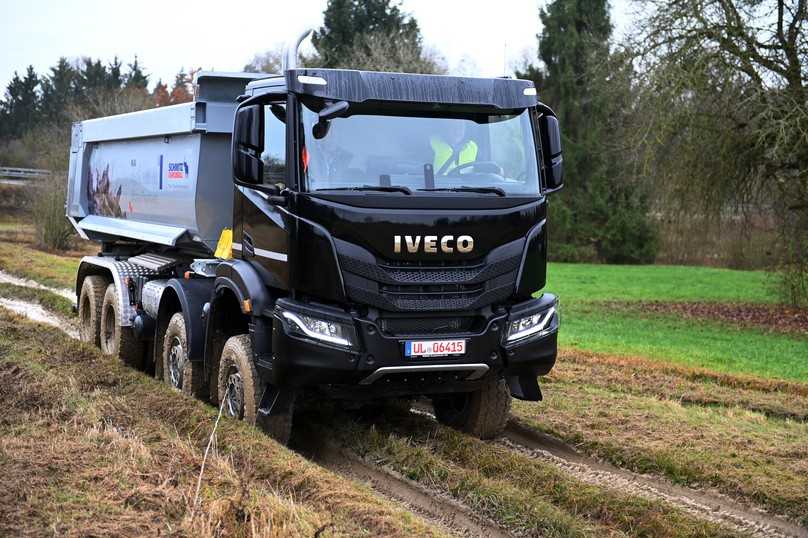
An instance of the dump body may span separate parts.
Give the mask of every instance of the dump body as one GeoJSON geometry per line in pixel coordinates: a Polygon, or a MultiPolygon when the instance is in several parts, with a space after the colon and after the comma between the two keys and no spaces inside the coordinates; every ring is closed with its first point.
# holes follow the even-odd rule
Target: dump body
{"type": "Polygon", "coordinates": [[[90,239],[109,242],[134,241],[212,251],[223,228],[232,226],[231,136],[236,99],[249,81],[262,75],[214,73],[199,73],[196,83],[196,99],[192,102],[79,122],[73,125],[69,174],[67,215],[74,221],[78,230],[90,239]]]}

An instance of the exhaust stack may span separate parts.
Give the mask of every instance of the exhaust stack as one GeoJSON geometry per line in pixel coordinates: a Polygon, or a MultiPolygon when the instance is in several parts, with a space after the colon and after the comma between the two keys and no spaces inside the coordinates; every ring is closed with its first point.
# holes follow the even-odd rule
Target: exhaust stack
{"type": "Polygon", "coordinates": [[[287,42],[283,49],[281,70],[283,74],[290,69],[294,69],[297,67],[297,63],[299,48],[302,42],[313,32],[313,28],[308,28],[298,36],[296,40],[287,42]]]}

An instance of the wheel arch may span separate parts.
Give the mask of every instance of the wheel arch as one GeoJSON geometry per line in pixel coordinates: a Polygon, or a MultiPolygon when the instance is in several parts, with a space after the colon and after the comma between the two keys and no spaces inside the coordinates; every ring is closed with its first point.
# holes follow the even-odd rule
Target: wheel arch
{"type": "Polygon", "coordinates": [[[248,334],[252,315],[244,310],[244,295],[235,283],[229,279],[217,278],[214,287],[207,312],[207,327],[205,338],[204,354],[205,366],[211,390],[211,399],[218,404],[218,384],[217,384],[219,364],[222,350],[227,339],[232,336],[240,334],[248,334]]]}
{"type": "Polygon", "coordinates": [[[75,290],[77,301],[80,297],[84,279],[88,276],[96,275],[105,277],[110,282],[115,281],[113,271],[108,267],[95,263],[90,257],[84,257],[80,263],[76,275],[75,290]]]}
{"type": "Polygon", "coordinates": [[[156,323],[157,329],[155,341],[155,357],[162,357],[162,335],[171,317],[178,312],[182,312],[185,323],[189,350],[188,349],[188,359],[195,362],[204,360],[204,349],[206,326],[204,321],[205,315],[204,305],[210,300],[212,283],[209,279],[198,279],[182,280],[175,278],[167,282],[160,298],[156,323]]]}

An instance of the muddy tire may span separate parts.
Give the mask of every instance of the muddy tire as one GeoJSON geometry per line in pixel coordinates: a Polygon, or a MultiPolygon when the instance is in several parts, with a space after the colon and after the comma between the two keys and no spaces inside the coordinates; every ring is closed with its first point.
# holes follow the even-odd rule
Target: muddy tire
{"type": "Polygon", "coordinates": [[[187,395],[195,397],[202,397],[204,390],[203,364],[199,362],[191,362],[188,358],[189,349],[185,321],[182,313],[178,312],[171,317],[164,336],[161,357],[163,379],[165,383],[187,395]]]}
{"type": "MultiPolygon", "coordinates": [[[[251,342],[248,335],[237,335],[229,338],[225,343],[219,363],[218,394],[223,401],[223,414],[230,417],[244,420],[254,425],[256,421],[257,411],[266,386],[258,375],[254,365],[251,342]]],[[[286,413],[271,417],[263,421],[263,430],[281,444],[287,444],[291,434],[292,424],[292,413],[286,413]]]]}
{"type": "Polygon", "coordinates": [[[433,397],[433,405],[436,417],[439,422],[482,439],[491,439],[501,434],[508,421],[511,404],[511,395],[507,384],[504,379],[489,377],[481,388],[474,392],[444,395],[433,397]]]}
{"type": "Polygon", "coordinates": [[[131,327],[121,327],[120,319],[118,295],[115,283],[110,283],[107,287],[103,297],[100,319],[99,347],[104,354],[119,357],[124,364],[139,369],[143,367],[145,351],[143,343],[138,340],[131,327]]]}
{"type": "Polygon", "coordinates": [[[96,275],[86,276],[83,281],[78,302],[79,332],[80,340],[98,346],[100,345],[100,331],[101,313],[104,296],[108,283],[106,279],[102,276],[96,275]]]}

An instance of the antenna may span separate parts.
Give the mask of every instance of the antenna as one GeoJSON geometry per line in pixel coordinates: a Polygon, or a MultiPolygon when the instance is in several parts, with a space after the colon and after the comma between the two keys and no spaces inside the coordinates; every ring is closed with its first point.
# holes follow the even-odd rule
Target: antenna
{"type": "Polygon", "coordinates": [[[283,49],[281,70],[284,74],[288,69],[295,69],[297,66],[298,50],[302,42],[313,32],[313,28],[308,28],[298,36],[296,40],[287,42],[283,49]]]}

